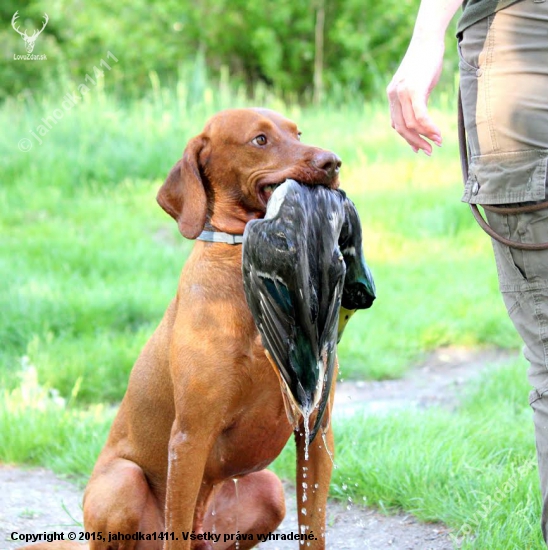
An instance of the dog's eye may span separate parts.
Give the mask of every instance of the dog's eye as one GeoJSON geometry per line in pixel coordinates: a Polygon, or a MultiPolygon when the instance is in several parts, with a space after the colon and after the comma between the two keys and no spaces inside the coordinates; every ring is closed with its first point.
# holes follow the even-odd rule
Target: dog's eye
{"type": "Polygon", "coordinates": [[[256,136],[252,141],[255,145],[262,146],[266,145],[267,143],[267,137],[263,134],[256,136]]]}
{"type": "Polygon", "coordinates": [[[300,142],[301,138],[302,132],[298,132],[297,134],[297,138],[300,142]]]}

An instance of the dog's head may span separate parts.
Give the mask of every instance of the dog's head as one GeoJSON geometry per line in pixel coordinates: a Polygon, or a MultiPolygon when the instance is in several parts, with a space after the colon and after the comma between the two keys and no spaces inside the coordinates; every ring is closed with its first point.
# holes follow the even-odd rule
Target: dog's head
{"type": "Polygon", "coordinates": [[[178,222],[179,229],[184,236],[191,239],[196,238],[204,228],[206,221],[217,230],[240,235],[249,220],[263,217],[269,197],[277,186],[287,179],[292,179],[308,185],[322,185],[332,188],[338,188],[338,177],[341,161],[334,153],[300,143],[300,133],[295,123],[273,111],[265,109],[234,109],[220,112],[209,120],[202,133],[189,141],[182,158],[172,169],[157,196],[160,206],[178,222]]]}

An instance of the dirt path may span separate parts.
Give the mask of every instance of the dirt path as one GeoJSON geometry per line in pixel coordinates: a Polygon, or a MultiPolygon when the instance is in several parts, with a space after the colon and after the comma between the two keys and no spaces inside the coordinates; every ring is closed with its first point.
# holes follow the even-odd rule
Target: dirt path
{"type": "MultiPolygon", "coordinates": [[[[80,533],[82,491],[75,485],[56,476],[51,472],[42,468],[27,470],[16,467],[0,466],[0,549],[4,550],[16,548],[22,544],[11,540],[11,532],[26,533],[63,532],[67,538],[69,532],[80,533]]],[[[350,510],[333,501],[329,507],[328,520],[327,547],[334,550],[378,550],[387,548],[398,550],[449,550],[453,548],[448,531],[442,524],[419,524],[411,515],[385,516],[375,511],[357,507],[350,510]]],[[[286,487],[288,511],[286,517],[276,534],[298,533],[296,502],[293,488],[286,487]]],[[[271,540],[257,547],[263,550],[295,550],[299,547],[297,541],[279,541],[271,540]]]]}
{"type": "MultiPolygon", "coordinates": [[[[510,358],[510,354],[498,351],[480,352],[456,348],[448,348],[431,354],[422,365],[400,380],[375,382],[343,382],[338,385],[335,412],[339,416],[355,414],[382,414],[399,408],[410,407],[422,408],[434,405],[453,407],[458,403],[460,387],[487,367],[510,358]]],[[[16,548],[22,544],[13,541],[10,534],[14,531],[27,534],[47,531],[80,532],[82,490],[75,485],[41,468],[27,470],[17,467],[0,465],[0,550],[16,548]]],[[[448,529],[444,525],[419,523],[410,515],[385,516],[375,510],[354,506],[350,509],[331,501],[328,514],[327,547],[334,550],[449,550],[453,548],[448,529]]],[[[297,517],[294,489],[287,487],[288,513],[277,534],[297,532],[297,517]]],[[[264,550],[294,550],[299,547],[295,541],[279,541],[271,540],[258,546],[264,550]]]]}
{"type": "Polygon", "coordinates": [[[485,369],[517,357],[518,353],[513,353],[503,350],[475,350],[456,347],[440,348],[427,356],[424,362],[401,378],[396,380],[350,382],[339,382],[337,386],[334,410],[335,415],[366,414],[380,414],[404,408],[424,408],[435,405],[454,409],[461,397],[460,391],[464,384],[478,375],[485,369]]]}
{"type": "MultiPolygon", "coordinates": [[[[428,524],[420,523],[410,515],[400,515],[386,516],[375,510],[354,506],[350,510],[336,502],[330,502],[327,521],[327,542],[326,547],[330,550],[382,550],[386,549],[401,550],[450,550],[454,548],[450,538],[450,532],[443,524],[433,523],[428,524]]],[[[286,498],[288,509],[286,517],[275,534],[292,533],[298,533],[296,501],[293,488],[288,487],[286,491],[286,498]]],[[[295,550],[299,547],[295,541],[276,541],[272,540],[257,546],[262,550],[295,550]]]]}

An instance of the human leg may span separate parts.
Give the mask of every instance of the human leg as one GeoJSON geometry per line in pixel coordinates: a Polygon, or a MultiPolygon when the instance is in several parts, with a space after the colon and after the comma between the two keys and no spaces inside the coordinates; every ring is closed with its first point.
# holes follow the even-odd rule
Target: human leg
{"type": "MultiPolygon", "coordinates": [[[[460,43],[461,90],[470,157],[470,171],[463,200],[471,203],[507,205],[545,200],[548,156],[548,103],[545,92],[548,86],[548,4],[523,0],[465,30],[460,43]]],[[[542,527],[544,538],[548,541],[548,251],[521,251],[493,241],[500,287],[509,315],[525,344],[525,356],[530,364],[528,378],[533,390],[530,395],[530,403],[533,409],[543,506],[542,527]]],[[[548,241],[548,210],[513,215],[487,212],[487,218],[493,229],[504,237],[520,242],[537,243],[548,241]]]]}

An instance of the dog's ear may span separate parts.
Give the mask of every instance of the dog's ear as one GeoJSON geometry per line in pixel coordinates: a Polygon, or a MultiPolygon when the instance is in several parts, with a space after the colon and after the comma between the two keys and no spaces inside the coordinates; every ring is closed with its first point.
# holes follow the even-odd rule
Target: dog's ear
{"type": "Polygon", "coordinates": [[[188,144],[183,154],[183,158],[172,168],[166,180],[157,194],[157,201],[162,208],[177,221],[179,229],[183,236],[189,239],[195,239],[202,231],[205,225],[207,210],[207,199],[199,168],[199,156],[204,146],[204,139],[200,136],[192,139],[188,144]]]}

